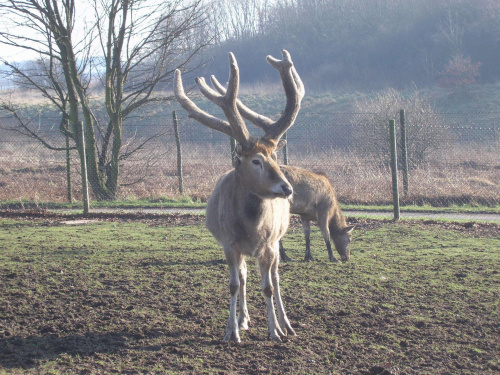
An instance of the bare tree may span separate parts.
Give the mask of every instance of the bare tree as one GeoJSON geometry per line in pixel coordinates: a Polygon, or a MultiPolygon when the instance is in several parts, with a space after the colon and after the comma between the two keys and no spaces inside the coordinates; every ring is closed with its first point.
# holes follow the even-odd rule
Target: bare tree
{"type": "Polygon", "coordinates": [[[85,8],[74,0],[0,0],[0,13],[3,19],[9,20],[0,29],[0,43],[36,53],[43,68],[36,79],[21,66],[2,60],[24,84],[37,89],[59,108],[68,125],[60,130],[72,139],[78,151],[82,155],[80,120],[84,123],[86,153],[90,185],[97,200],[115,200],[119,182],[120,161],[141,149],[150,138],[140,142],[126,153],[122,152],[122,122],[135,111],[150,103],[172,100],[173,96],[158,94],[159,90],[169,84],[174,70],[178,68],[189,69],[200,50],[211,42],[210,36],[197,34],[206,18],[200,0],[186,1],[153,2],[144,0],[92,0],[85,8]],[[90,82],[96,77],[100,78],[104,87],[104,101],[108,123],[102,124],[95,119],[90,82]]]}
{"type": "Polygon", "coordinates": [[[222,0],[214,2],[211,14],[212,20],[211,24],[218,38],[219,43],[228,40],[238,40],[249,39],[256,36],[264,31],[266,24],[270,5],[268,1],[264,0],[222,0]]]}

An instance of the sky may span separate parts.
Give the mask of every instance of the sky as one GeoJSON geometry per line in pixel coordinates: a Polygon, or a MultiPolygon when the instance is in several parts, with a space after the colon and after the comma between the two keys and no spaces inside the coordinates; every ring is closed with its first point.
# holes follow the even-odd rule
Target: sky
{"type": "MultiPolygon", "coordinates": [[[[86,21],[95,22],[93,5],[94,1],[90,0],[75,0],[76,15],[75,20],[75,27],[73,33],[73,41],[77,41],[82,40],[85,35],[85,25],[86,21]]],[[[2,44],[0,39],[0,57],[10,62],[17,62],[35,59],[39,56],[31,51],[17,48],[2,44]]],[[[1,20],[0,23],[0,31],[8,31],[15,34],[25,36],[36,38],[36,34],[32,28],[19,26],[13,27],[10,17],[0,13],[1,20]]],[[[161,6],[164,0],[140,0],[140,9],[134,12],[135,17],[141,16],[141,11],[150,11],[152,7],[161,6]]],[[[191,4],[192,0],[177,0],[182,4],[185,2],[191,4]]],[[[97,0],[98,8],[102,2],[97,0]]]]}
{"type": "MultiPolygon", "coordinates": [[[[0,57],[10,62],[18,62],[36,59],[39,56],[34,52],[29,50],[13,47],[2,43],[0,38],[0,57]]],[[[5,15],[1,15],[2,19],[0,23],[0,31],[7,31],[19,35],[36,38],[36,34],[31,28],[27,27],[13,26],[12,24],[5,15]]],[[[75,0],[76,4],[77,14],[87,14],[88,16],[92,16],[92,10],[89,0],[75,0]]],[[[75,40],[80,40],[79,36],[83,35],[83,26],[84,18],[76,17],[75,36],[75,40]]]]}

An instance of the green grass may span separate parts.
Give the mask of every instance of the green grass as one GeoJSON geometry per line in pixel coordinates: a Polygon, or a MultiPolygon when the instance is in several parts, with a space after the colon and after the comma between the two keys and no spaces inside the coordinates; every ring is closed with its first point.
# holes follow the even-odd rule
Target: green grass
{"type": "Polygon", "coordinates": [[[253,261],[249,261],[248,295],[251,329],[243,333],[241,346],[221,343],[228,312],[228,273],[222,250],[202,224],[171,222],[165,219],[136,222],[97,221],[82,225],[67,225],[45,219],[37,221],[0,219],[0,369],[0,373],[153,373],[367,373],[374,367],[410,374],[431,373],[493,373],[500,370],[498,316],[500,311],[499,236],[446,230],[444,226],[405,222],[379,224],[355,229],[351,262],[344,264],[330,263],[317,227],[313,227],[312,242],[313,262],[303,262],[304,242],[300,228],[293,227],[283,241],[288,253],[296,261],[279,265],[282,293],[289,317],[298,335],[278,344],[267,341],[265,308],[260,288],[260,278],[253,261]]]}
{"type": "MultiPolygon", "coordinates": [[[[465,204],[463,205],[454,205],[446,207],[437,207],[429,205],[418,206],[414,205],[404,205],[400,206],[401,212],[418,212],[441,213],[500,213],[500,206],[491,207],[482,205],[473,205],[465,204]]],[[[391,212],[393,211],[393,206],[389,205],[364,205],[342,204],[341,203],[342,209],[346,210],[361,211],[368,211],[391,212]]]]}
{"type": "MultiPolygon", "coordinates": [[[[129,209],[166,208],[205,208],[206,203],[187,197],[175,198],[160,198],[154,199],[122,200],[112,201],[94,201],[90,202],[90,208],[129,209]]],[[[492,207],[481,205],[465,205],[454,205],[447,207],[436,207],[429,205],[417,206],[413,205],[409,206],[401,206],[401,212],[418,212],[441,213],[487,213],[496,214],[500,213],[500,206],[492,207]]],[[[80,202],[70,203],[40,202],[26,200],[22,201],[8,201],[0,202],[0,209],[46,209],[51,210],[55,209],[82,210],[84,205],[80,202]]],[[[394,207],[387,205],[367,205],[341,204],[342,210],[363,211],[392,212],[394,207]]]]}
{"type": "MultiPolygon", "coordinates": [[[[193,200],[191,197],[167,198],[160,197],[153,199],[121,200],[111,201],[90,201],[90,208],[136,209],[147,208],[163,208],[167,207],[178,208],[201,208],[205,207],[206,203],[197,200],[193,200]]],[[[18,200],[0,202],[0,209],[79,209],[83,209],[83,202],[68,203],[43,202],[28,200],[16,201],[18,200]]]]}

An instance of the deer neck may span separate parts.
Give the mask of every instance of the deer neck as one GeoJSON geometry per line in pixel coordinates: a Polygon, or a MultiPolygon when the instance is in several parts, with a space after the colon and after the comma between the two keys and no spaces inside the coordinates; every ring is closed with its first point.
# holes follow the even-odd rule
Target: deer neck
{"type": "Polygon", "coordinates": [[[340,232],[347,227],[346,219],[345,218],[340,209],[337,202],[337,204],[334,210],[334,213],[329,223],[329,228],[330,232],[332,235],[340,232]]]}

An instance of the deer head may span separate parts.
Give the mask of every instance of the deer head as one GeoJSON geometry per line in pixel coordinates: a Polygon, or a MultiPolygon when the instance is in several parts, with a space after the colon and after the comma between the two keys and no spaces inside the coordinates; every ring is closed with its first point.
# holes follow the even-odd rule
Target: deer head
{"type": "Polygon", "coordinates": [[[176,69],[174,77],[174,87],[176,99],[192,118],[204,125],[233,137],[237,142],[235,167],[240,180],[256,194],[264,198],[278,196],[289,197],[292,193],[292,188],[280,170],[276,160],[276,151],[284,145],[284,141],[279,142],[281,137],[293,124],[299,111],[301,101],[304,95],[304,86],[294,67],[289,52],[282,50],[283,60],[278,60],[268,55],[267,62],[276,69],[280,74],[286,97],[286,104],[283,113],[279,119],[275,121],[254,112],[242,104],[237,97],[239,88],[239,71],[236,59],[233,54],[229,52],[230,72],[227,88],[223,87],[213,75],[211,79],[214,89],[208,86],[203,78],[196,78],[196,84],[203,95],[223,110],[226,120],[219,119],[202,110],[185,95],[180,71],[176,69]],[[250,135],[246,126],[244,118],[256,125],[264,131],[264,136],[258,138],[250,135]]]}

